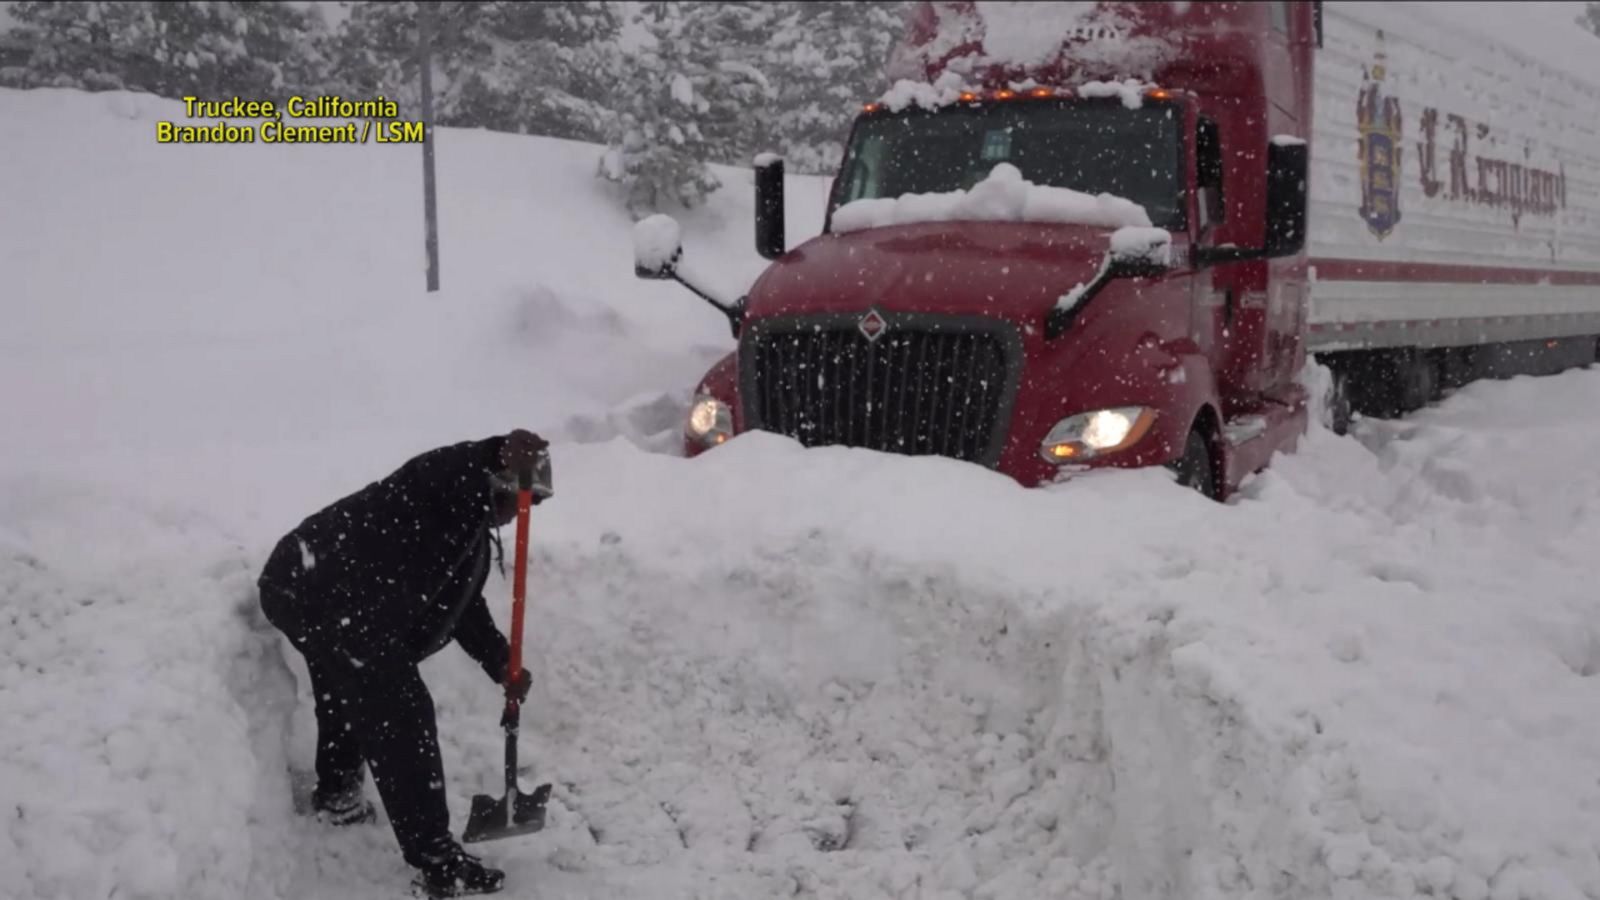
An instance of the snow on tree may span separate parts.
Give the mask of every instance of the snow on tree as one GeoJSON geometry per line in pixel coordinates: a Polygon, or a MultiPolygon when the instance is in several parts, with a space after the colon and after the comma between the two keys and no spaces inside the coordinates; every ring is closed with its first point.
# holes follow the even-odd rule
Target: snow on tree
{"type": "MultiPolygon", "coordinates": [[[[390,2],[343,2],[347,15],[334,41],[335,63],[331,81],[336,93],[356,97],[382,96],[399,104],[402,116],[413,117],[420,114],[418,4],[409,0],[394,0],[390,2]]],[[[435,121],[453,101],[451,74],[459,70],[471,50],[463,47],[462,3],[435,3],[431,44],[435,121]]]]}
{"type": "Polygon", "coordinates": [[[645,4],[640,22],[647,39],[628,55],[612,104],[617,114],[599,170],[600,176],[625,186],[627,207],[636,219],[661,210],[668,201],[692,208],[721,185],[707,164],[713,162],[749,165],[776,96],[772,80],[762,68],[762,41],[782,11],[782,5],[753,2],[706,3],[656,2],[645,4]]]}
{"type": "Polygon", "coordinates": [[[767,43],[767,58],[778,86],[777,110],[767,136],[771,149],[781,149],[795,172],[829,173],[838,166],[851,122],[865,101],[875,97],[889,86],[882,70],[891,48],[901,35],[911,4],[907,2],[865,3],[807,2],[781,4],[788,9],[767,43]]]}
{"type": "MultiPolygon", "coordinates": [[[[708,164],[748,166],[756,152],[782,151],[797,171],[822,172],[837,166],[850,121],[862,100],[886,87],[880,68],[910,4],[805,2],[607,2],[600,0],[532,3],[434,2],[432,45],[435,123],[607,143],[601,174],[626,186],[629,207],[637,213],[656,211],[667,201],[694,206],[719,185],[708,164]],[[640,40],[623,49],[624,15],[631,10],[640,40]]],[[[407,117],[420,113],[417,0],[344,0],[341,27],[330,32],[318,4],[235,2],[51,2],[24,0],[12,6],[16,25],[0,58],[0,85],[139,89],[165,96],[277,96],[330,93],[395,100],[407,117]]]]}
{"type": "Polygon", "coordinates": [[[480,3],[488,55],[464,85],[458,113],[463,120],[485,125],[493,123],[504,129],[588,141],[601,140],[610,116],[604,104],[616,71],[614,45],[622,23],[615,4],[606,2],[480,3]]]}
{"type": "Polygon", "coordinates": [[[65,87],[96,90],[127,88],[128,67],[139,56],[129,51],[136,43],[150,4],[91,1],[77,4],[23,0],[10,8],[15,24],[10,36],[17,46],[31,48],[25,63],[7,68],[3,85],[13,87],[65,87]]]}
{"type": "Polygon", "coordinates": [[[262,96],[287,89],[306,89],[322,81],[327,25],[316,11],[281,3],[221,2],[102,2],[68,3],[25,0],[12,6],[13,41],[32,47],[25,64],[7,68],[6,84],[21,87],[57,86],[95,90],[122,89],[150,92],[163,97],[241,95],[262,96]]]}
{"type": "Polygon", "coordinates": [[[789,3],[728,1],[687,4],[684,36],[690,48],[705,63],[705,71],[693,84],[708,106],[699,123],[713,151],[712,161],[748,167],[754,154],[768,148],[761,146],[763,136],[770,129],[778,94],[770,74],[768,43],[789,3]]]}
{"type": "Polygon", "coordinates": [[[1590,0],[1577,20],[1579,24],[1600,37],[1600,3],[1595,0],[1590,0]]]}
{"type": "MultiPolygon", "coordinates": [[[[621,25],[617,4],[605,2],[435,2],[431,42],[435,121],[441,124],[599,141],[610,118],[604,100],[615,65],[613,47],[621,25]]],[[[348,2],[349,15],[338,39],[339,63],[334,80],[350,95],[383,94],[414,114],[420,107],[418,68],[418,8],[416,2],[348,2]]]]}

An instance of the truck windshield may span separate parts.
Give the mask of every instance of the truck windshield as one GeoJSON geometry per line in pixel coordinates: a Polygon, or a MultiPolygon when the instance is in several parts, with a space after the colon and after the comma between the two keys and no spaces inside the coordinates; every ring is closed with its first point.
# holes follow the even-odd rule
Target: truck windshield
{"type": "Polygon", "coordinates": [[[1109,193],[1143,205],[1155,226],[1177,230],[1185,227],[1180,107],[1153,103],[1134,110],[1113,102],[1059,102],[1021,101],[969,107],[948,107],[935,112],[919,110],[865,118],[855,128],[845,159],[834,207],[859,199],[966,190],[985,178],[997,163],[1013,163],[1028,181],[1092,194],[1109,193]]]}

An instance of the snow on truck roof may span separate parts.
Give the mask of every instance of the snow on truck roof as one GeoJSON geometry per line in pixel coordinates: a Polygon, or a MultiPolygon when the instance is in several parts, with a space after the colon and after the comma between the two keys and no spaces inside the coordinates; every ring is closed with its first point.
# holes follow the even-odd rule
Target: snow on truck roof
{"type": "MultiPolygon", "coordinates": [[[[963,102],[995,97],[997,93],[969,83],[959,73],[947,72],[932,84],[905,79],[899,80],[874,103],[868,106],[867,111],[874,111],[880,107],[896,113],[912,107],[931,111],[963,102]]],[[[1131,77],[1122,81],[1096,81],[1084,83],[1070,89],[1057,89],[1040,85],[1031,80],[1011,82],[1005,91],[1013,94],[1061,98],[1074,96],[1085,99],[1117,98],[1129,109],[1141,109],[1145,97],[1160,88],[1131,77]]]]}
{"type": "MultiPolygon", "coordinates": [[[[890,62],[889,79],[927,80],[933,70],[953,71],[971,79],[985,71],[1051,68],[1068,44],[1073,65],[1094,70],[1099,78],[1138,76],[1154,71],[1178,49],[1170,31],[1212,4],[1185,2],[1143,3],[1089,2],[966,2],[920,4],[914,11],[906,42],[898,46],[890,62]]],[[[1396,31],[1412,32],[1425,43],[1458,41],[1467,56],[1489,46],[1518,60],[1600,89],[1600,38],[1577,24],[1585,5],[1574,2],[1479,2],[1475,0],[1395,0],[1383,3],[1343,0],[1324,3],[1324,16],[1362,20],[1377,16],[1393,19],[1396,31]]]]}

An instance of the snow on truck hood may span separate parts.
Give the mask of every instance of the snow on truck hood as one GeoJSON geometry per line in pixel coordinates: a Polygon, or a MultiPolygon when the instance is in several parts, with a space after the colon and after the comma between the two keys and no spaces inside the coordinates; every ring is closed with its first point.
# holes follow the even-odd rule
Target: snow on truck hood
{"type": "Polygon", "coordinates": [[[1109,243],[1109,231],[1103,227],[1044,223],[955,221],[913,223],[817,237],[774,264],[755,286],[748,299],[750,314],[759,317],[804,313],[864,312],[868,309],[956,314],[1041,315],[1077,286],[1091,280],[1100,269],[1109,243]]]}
{"type": "Polygon", "coordinates": [[[1135,202],[1108,194],[1091,195],[1066,188],[1035,184],[1025,180],[1016,165],[1001,162],[981,181],[968,190],[855,200],[840,207],[833,216],[832,229],[839,234],[877,227],[920,222],[975,221],[1017,221],[1123,227],[1150,227],[1152,223],[1146,211],[1135,202]]]}
{"type": "Polygon", "coordinates": [[[807,243],[770,268],[748,297],[751,313],[760,316],[805,312],[853,312],[875,307],[883,311],[1042,313],[1097,274],[1110,248],[1156,233],[1145,210],[1136,203],[1107,194],[1095,195],[1025,182],[1016,166],[1001,164],[970,190],[859,200],[843,205],[834,213],[832,232],[807,243]]]}

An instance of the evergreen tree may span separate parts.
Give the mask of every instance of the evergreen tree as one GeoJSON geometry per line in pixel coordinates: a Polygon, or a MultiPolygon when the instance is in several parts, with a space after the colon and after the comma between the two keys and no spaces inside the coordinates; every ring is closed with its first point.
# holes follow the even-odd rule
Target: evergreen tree
{"type": "Polygon", "coordinates": [[[463,86],[457,113],[464,121],[514,131],[589,141],[601,140],[610,116],[604,104],[617,71],[614,46],[622,24],[614,3],[602,2],[482,3],[484,43],[490,49],[482,65],[471,72],[463,86]]]}
{"type": "Polygon", "coordinates": [[[911,3],[900,2],[808,2],[783,4],[789,8],[767,43],[769,66],[776,74],[780,90],[771,135],[773,149],[781,149],[795,172],[830,173],[839,164],[850,124],[863,103],[875,98],[889,86],[883,70],[890,48],[901,35],[911,3]]]}
{"type": "MultiPolygon", "coordinates": [[[[595,141],[603,135],[609,115],[603,101],[615,68],[613,47],[621,25],[614,2],[441,2],[435,4],[431,40],[435,120],[441,125],[484,128],[595,141]]],[[[353,95],[379,94],[398,101],[413,116],[420,108],[418,69],[418,11],[416,2],[348,2],[349,15],[338,39],[339,64],[334,77],[343,92],[353,95]]]]}
{"type": "Polygon", "coordinates": [[[772,76],[769,43],[791,4],[761,0],[688,3],[681,40],[686,41],[688,52],[702,65],[698,77],[693,79],[697,93],[707,101],[698,121],[713,154],[708,161],[737,166],[750,166],[754,154],[770,149],[769,139],[775,118],[774,109],[779,97],[772,76]]]}
{"type": "Polygon", "coordinates": [[[1586,5],[1585,9],[1577,19],[1578,24],[1600,37],[1600,3],[1595,0],[1591,0],[1586,5]]]}
{"type": "Polygon", "coordinates": [[[599,174],[626,187],[628,209],[637,217],[662,209],[668,201],[695,207],[722,184],[709,168],[710,161],[748,166],[777,93],[761,65],[763,41],[783,6],[750,2],[710,3],[654,2],[646,4],[641,22],[649,37],[644,46],[626,56],[625,74],[613,99],[615,118],[599,174]]]}
{"type": "Polygon", "coordinates": [[[316,11],[278,3],[222,2],[98,2],[70,3],[26,0],[13,5],[13,40],[32,47],[26,64],[9,70],[11,83],[20,87],[47,86],[145,91],[165,97],[246,95],[257,96],[312,87],[324,78],[327,25],[316,11]]]}
{"type": "Polygon", "coordinates": [[[685,14],[681,2],[655,2],[647,4],[639,22],[645,32],[645,45],[627,54],[624,74],[613,97],[614,118],[608,137],[608,150],[601,158],[599,175],[626,188],[625,205],[637,219],[659,210],[670,200],[692,207],[721,185],[705,163],[711,154],[704,135],[695,120],[709,109],[709,102],[694,91],[694,78],[701,68],[681,41],[685,14]]]}
{"type": "MultiPolygon", "coordinates": [[[[330,84],[337,93],[353,97],[381,97],[398,102],[402,117],[414,117],[420,114],[418,3],[413,0],[394,0],[390,2],[343,2],[347,16],[334,40],[335,64],[330,84]]],[[[433,28],[430,41],[434,75],[432,83],[435,121],[444,121],[443,113],[454,105],[453,76],[464,66],[476,48],[470,47],[463,25],[464,3],[434,3],[433,28]]]]}

